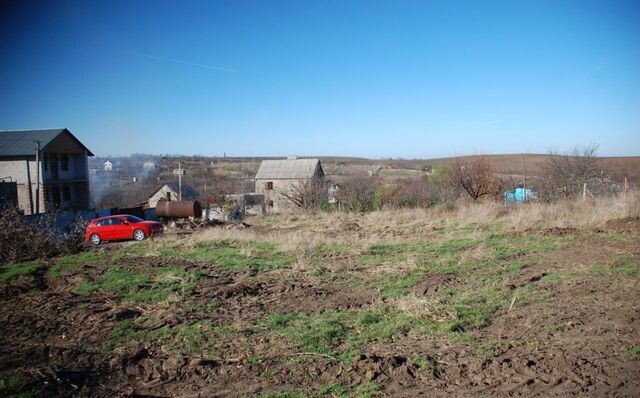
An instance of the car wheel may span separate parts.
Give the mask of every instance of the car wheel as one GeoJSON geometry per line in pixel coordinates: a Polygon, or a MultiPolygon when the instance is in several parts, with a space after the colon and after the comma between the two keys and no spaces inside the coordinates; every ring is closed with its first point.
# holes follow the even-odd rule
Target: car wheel
{"type": "Polygon", "coordinates": [[[90,242],[95,245],[99,245],[102,241],[99,235],[94,233],[90,235],[90,242]]]}
{"type": "Polygon", "coordinates": [[[143,230],[139,229],[136,229],[133,234],[133,238],[138,241],[141,241],[145,239],[146,237],[146,236],[143,230]]]}

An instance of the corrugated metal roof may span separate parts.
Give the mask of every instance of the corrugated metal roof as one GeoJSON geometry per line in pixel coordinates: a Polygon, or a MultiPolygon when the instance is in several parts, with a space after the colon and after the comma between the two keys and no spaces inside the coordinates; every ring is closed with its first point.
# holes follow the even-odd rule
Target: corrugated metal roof
{"type": "Polygon", "coordinates": [[[263,160],[255,178],[258,179],[288,179],[313,178],[319,166],[321,174],[323,174],[319,159],[288,159],[284,160],[263,160]]]}
{"type": "Polygon", "coordinates": [[[66,128],[60,129],[25,130],[9,131],[0,131],[0,156],[35,156],[34,140],[40,141],[41,149],[45,149],[48,144],[61,134],[66,132],[86,150],[89,156],[93,156],[93,153],[87,148],[66,128]]]}

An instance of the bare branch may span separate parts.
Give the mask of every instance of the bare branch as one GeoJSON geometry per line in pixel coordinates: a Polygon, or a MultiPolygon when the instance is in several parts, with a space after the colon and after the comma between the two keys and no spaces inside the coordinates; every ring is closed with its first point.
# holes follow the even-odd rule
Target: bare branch
{"type": "Polygon", "coordinates": [[[496,186],[493,169],[489,161],[484,158],[476,158],[468,160],[462,159],[458,159],[452,163],[448,176],[450,183],[462,189],[469,197],[475,201],[484,196],[492,194],[496,192],[496,186]]]}

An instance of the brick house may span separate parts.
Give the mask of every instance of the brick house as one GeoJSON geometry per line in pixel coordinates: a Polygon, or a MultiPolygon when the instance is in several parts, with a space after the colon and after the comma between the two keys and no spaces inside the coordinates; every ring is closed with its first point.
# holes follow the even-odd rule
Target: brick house
{"type": "Polygon", "coordinates": [[[296,206],[283,194],[294,189],[298,184],[314,180],[324,183],[324,179],[325,175],[319,159],[301,159],[292,158],[280,160],[263,160],[255,177],[255,190],[258,195],[264,195],[266,212],[284,212],[294,210],[296,206]]]}
{"type": "Polygon", "coordinates": [[[17,184],[17,200],[19,208],[26,214],[33,214],[37,212],[45,212],[55,209],[65,210],[69,209],[76,210],[88,209],[90,202],[88,156],[95,156],[67,128],[61,129],[0,131],[0,178],[6,178],[17,184]],[[39,143],[40,151],[36,164],[36,143],[39,143]],[[40,195],[36,191],[38,178],[40,183],[40,195]]]}

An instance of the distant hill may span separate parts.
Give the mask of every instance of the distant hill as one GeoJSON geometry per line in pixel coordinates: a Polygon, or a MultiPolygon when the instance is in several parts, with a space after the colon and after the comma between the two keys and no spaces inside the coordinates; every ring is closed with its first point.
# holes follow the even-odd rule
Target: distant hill
{"type": "MultiPolygon", "coordinates": [[[[442,164],[447,164],[459,159],[469,159],[481,157],[489,160],[496,171],[502,173],[521,173],[523,160],[527,173],[536,174],[541,172],[544,164],[548,161],[550,157],[557,155],[541,154],[491,154],[489,155],[478,155],[428,159],[396,160],[384,160],[382,161],[368,160],[372,163],[391,166],[397,168],[415,169],[442,164]]],[[[625,157],[597,157],[598,163],[604,171],[615,169],[620,173],[626,174],[631,178],[636,178],[640,177],[640,156],[627,156],[625,157]]]]}

